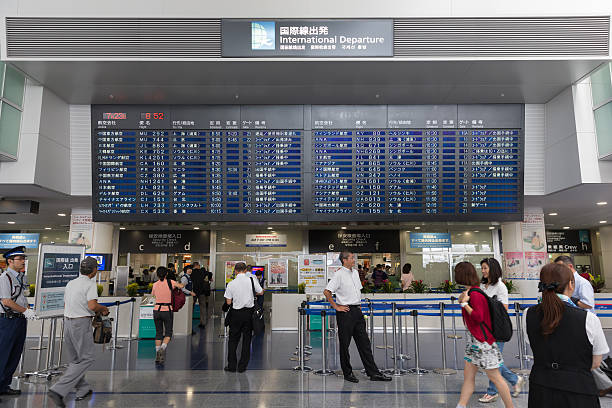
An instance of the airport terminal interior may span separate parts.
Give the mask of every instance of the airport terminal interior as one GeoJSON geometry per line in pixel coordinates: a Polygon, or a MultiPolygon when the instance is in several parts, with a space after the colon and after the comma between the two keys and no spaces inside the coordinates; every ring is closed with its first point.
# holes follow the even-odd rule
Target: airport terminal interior
{"type": "MultiPolygon", "coordinates": [[[[512,2],[417,0],[266,2],[181,0],[78,2],[71,0],[1,0],[0,5],[0,254],[23,246],[25,280],[21,292],[37,318],[28,319],[25,344],[15,372],[0,372],[21,395],[7,395],[0,380],[0,407],[56,407],[52,388],[70,369],[72,323],[65,308],[66,284],[79,276],[88,255],[97,261],[95,280],[99,303],[110,311],[94,332],[94,360],[85,377],[93,393],[70,392],[62,399],[68,407],[459,407],[466,363],[476,335],[466,329],[465,282],[456,282],[455,267],[471,263],[484,281],[498,263],[513,331],[501,353],[505,366],[518,375],[509,386],[512,406],[490,390],[485,370],[477,372],[474,391],[466,406],[528,407],[535,356],[527,334],[527,309],[545,300],[541,292],[558,288],[539,285],[541,270],[562,256],[588,288],[592,300],[584,300],[578,287],[564,302],[593,311],[609,345],[612,339],[612,4],[609,0],[512,2]],[[248,366],[228,371],[229,328],[236,324],[223,309],[227,285],[236,285],[243,266],[262,283],[264,331],[254,331],[248,366]],[[376,365],[391,381],[373,381],[355,341],[348,347],[356,382],[348,381],[342,370],[344,319],[324,295],[327,286],[341,280],[346,252],[354,254],[354,278],[365,322],[361,340],[369,343],[376,365]],[[171,343],[157,350],[154,284],[164,272],[200,291],[173,312],[171,343]],[[205,278],[193,287],[191,275],[205,278]]],[[[612,358],[598,369],[610,386],[596,386],[601,407],[612,407],[612,358]]],[[[15,262],[9,253],[0,259],[0,271],[9,277],[15,262]]],[[[0,370],[17,356],[0,348],[0,370]]],[[[7,323],[0,332],[0,345],[16,334],[7,323]]],[[[2,308],[0,323],[21,319],[2,308]]],[[[347,296],[334,289],[336,302],[347,296]]]]}

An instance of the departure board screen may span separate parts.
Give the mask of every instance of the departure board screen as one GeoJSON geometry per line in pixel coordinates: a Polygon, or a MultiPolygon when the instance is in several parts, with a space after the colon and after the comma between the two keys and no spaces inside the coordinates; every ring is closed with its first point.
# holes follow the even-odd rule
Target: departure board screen
{"type": "Polygon", "coordinates": [[[456,221],[467,220],[498,221],[521,220],[523,212],[523,105],[361,106],[176,106],[98,105],[92,107],[93,197],[94,219],[98,221],[309,221],[425,220],[456,221]]]}

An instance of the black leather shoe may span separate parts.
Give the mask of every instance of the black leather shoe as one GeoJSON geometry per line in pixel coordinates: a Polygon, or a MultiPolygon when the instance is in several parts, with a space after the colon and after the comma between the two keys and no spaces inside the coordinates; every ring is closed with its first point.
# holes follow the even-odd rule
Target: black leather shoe
{"type": "Polygon", "coordinates": [[[77,396],[75,399],[75,401],[81,401],[85,399],[86,399],[92,395],[92,390],[90,389],[87,393],[82,396],[77,396]]]}
{"type": "Polygon", "coordinates": [[[47,394],[50,399],[54,402],[57,407],[64,408],[66,406],[63,400],[62,396],[55,392],[56,391],[49,390],[47,394]]]}
{"type": "Polygon", "coordinates": [[[373,381],[392,381],[392,378],[381,373],[379,373],[375,375],[370,377],[370,380],[373,381]]]}
{"type": "Polygon", "coordinates": [[[242,373],[246,371],[247,369],[246,367],[242,368],[239,367],[237,371],[240,373],[242,373]]]}
{"type": "Polygon", "coordinates": [[[226,366],[225,368],[224,366],[224,371],[229,372],[236,372],[236,369],[234,368],[232,368],[228,366],[226,366]]]}
{"type": "Polygon", "coordinates": [[[348,375],[346,375],[344,376],[344,380],[347,381],[354,383],[358,383],[359,381],[357,377],[352,373],[348,375]]]}
{"type": "Polygon", "coordinates": [[[0,395],[9,396],[16,396],[21,395],[21,391],[17,389],[12,389],[9,387],[4,391],[0,393],[0,395]]]}

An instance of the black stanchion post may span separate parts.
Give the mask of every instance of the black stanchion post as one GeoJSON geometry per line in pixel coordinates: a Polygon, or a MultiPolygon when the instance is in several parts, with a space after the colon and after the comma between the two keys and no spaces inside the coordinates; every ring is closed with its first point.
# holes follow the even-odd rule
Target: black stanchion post
{"type": "Polygon", "coordinates": [[[135,304],[136,300],[133,296],[130,300],[131,305],[130,312],[129,337],[124,341],[131,341],[136,340],[139,338],[134,338],[133,335],[133,324],[134,318],[135,304]]]}
{"type": "Polygon", "coordinates": [[[397,354],[398,349],[397,332],[397,315],[396,311],[398,307],[394,301],[392,304],[392,331],[393,339],[392,337],[393,353],[393,369],[385,370],[385,373],[390,374],[394,376],[399,376],[406,375],[407,371],[399,368],[398,364],[398,360],[400,359],[398,352],[397,354]]]}
{"type": "Polygon", "coordinates": [[[455,320],[456,311],[454,307],[455,303],[458,299],[454,296],[451,296],[451,305],[453,306],[452,311],[452,325],[453,333],[452,335],[448,335],[447,338],[452,339],[453,339],[454,359],[455,366],[455,370],[458,370],[457,351],[457,340],[462,338],[462,336],[458,335],[457,336],[456,323],[456,318],[455,320]]]}
{"type": "Polygon", "coordinates": [[[299,365],[293,368],[294,371],[309,372],[313,369],[305,365],[305,361],[309,359],[305,355],[304,343],[305,337],[304,335],[305,331],[305,320],[306,312],[304,308],[300,307],[298,310],[298,341],[299,365]]]}
{"type": "Polygon", "coordinates": [[[435,368],[434,372],[441,375],[451,375],[456,374],[456,370],[451,369],[447,368],[446,359],[446,346],[445,323],[445,303],[440,301],[439,305],[440,309],[440,313],[441,319],[440,317],[441,348],[442,364],[442,368],[436,369],[435,368]]]}
{"type": "Polygon", "coordinates": [[[528,376],[531,371],[524,366],[524,361],[528,361],[528,358],[524,354],[524,342],[525,342],[523,334],[521,314],[521,307],[519,302],[515,302],[514,306],[515,310],[516,322],[517,331],[518,351],[518,356],[516,356],[519,360],[519,370],[515,370],[516,373],[523,376],[528,376]]]}
{"type": "Polygon", "coordinates": [[[321,319],[322,327],[321,331],[322,349],[322,369],[314,372],[314,374],[324,376],[334,375],[335,373],[331,370],[327,369],[327,352],[326,348],[327,336],[325,330],[327,326],[327,316],[326,311],[324,308],[321,312],[321,319]]]}
{"type": "Polygon", "coordinates": [[[115,308],[114,319],[113,337],[112,346],[107,349],[112,350],[122,349],[124,347],[117,344],[119,318],[119,314],[120,302],[115,300],[114,304],[115,308]]]}
{"type": "Polygon", "coordinates": [[[418,328],[418,310],[411,310],[411,314],[413,317],[414,342],[415,352],[415,368],[408,370],[409,373],[420,376],[429,373],[429,371],[424,369],[420,369],[419,341],[418,328]]]}

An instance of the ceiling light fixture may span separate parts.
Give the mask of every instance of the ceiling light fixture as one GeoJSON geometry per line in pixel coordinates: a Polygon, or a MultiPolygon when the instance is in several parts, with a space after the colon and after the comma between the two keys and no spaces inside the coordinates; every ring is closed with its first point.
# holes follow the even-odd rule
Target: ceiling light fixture
{"type": "Polygon", "coordinates": [[[564,226],[563,228],[564,230],[568,230],[571,228],[568,226],[564,226]]]}
{"type": "Polygon", "coordinates": [[[201,228],[199,227],[193,227],[194,230],[198,230],[201,228]]]}
{"type": "Polygon", "coordinates": [[[605,220],[603,220],[598,222],[601,224],[605,224],[608,222],[605,220]]]}
{"type": "Polygon", "coordinates": [[[52,228],[50,227],[45,227],[45,230],[52,230],[52,228]]]}
{"type": "Polygon", "coordinates": [[[125,227],[121,227],[118,229],[122,230],[125,230],[125,227]]]}
{"type": "Polygon", "coordinates": [[[553,213],[550,213],[547,215],[552,216],[556,216],[559,214],[555,212],[551,212],[553,213]]]}
{"type": "Polygon", "coordinates": [[[609,204],[605,201],[603,201],[595,203],[599,206],[603,206],[609,204]]]}
{"type": "Polygon", "coordinates": [[[422,228],[418,226],[417,227],[416,225],[415,230],[419,230],[422,228]]]}
{"type": "Polygon", "coordinates": [[[65,217],[67,215],[64,213],[58,213],[57,215],[61,217],[65,217]]]}
{"type": "Polygon", "coordinates": [[[348,228],[346,226],[342,226],[341,228],[342,230],[346,230],[348,228]]]}
{"type": "Polygon", "coordinates": [[[267,227],[268,230],[272,230],[274,228],[272,227],[267,227]]]}
{"type": "Polygon", "coordinates": [[[16,221],[8,221],[8,224],[12,224],[11,225],[16,223],[14,222],[16,221]]]}
{"type": "Polygon", "coordinates": [[[492,226],[488,228],[490,229],[488,230],[493,230],[497,228],[493,226],[492,226]]]}

